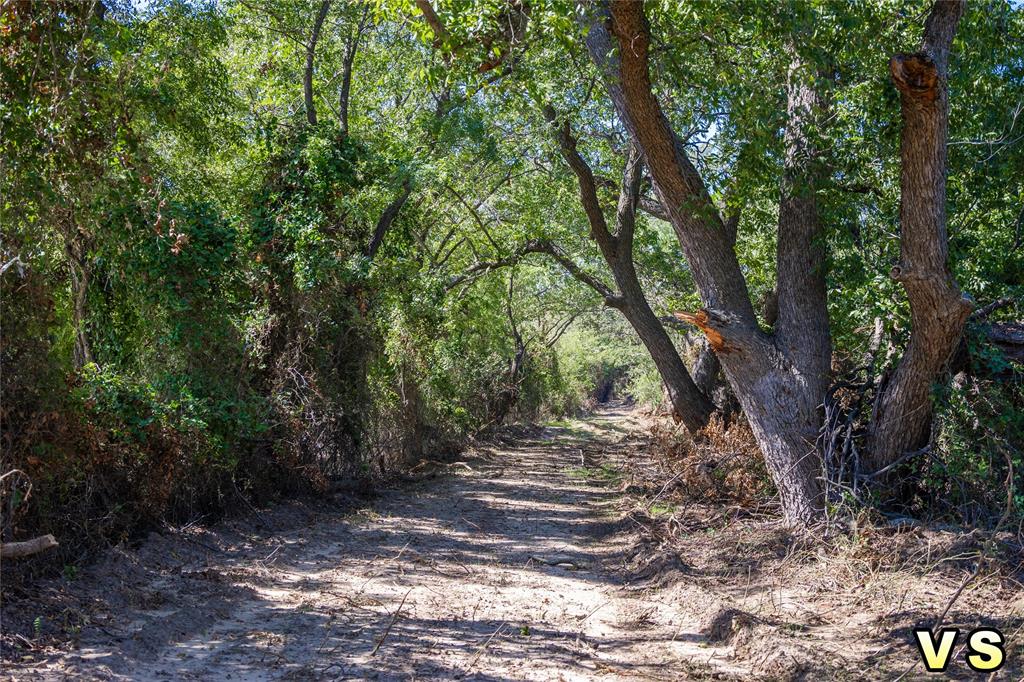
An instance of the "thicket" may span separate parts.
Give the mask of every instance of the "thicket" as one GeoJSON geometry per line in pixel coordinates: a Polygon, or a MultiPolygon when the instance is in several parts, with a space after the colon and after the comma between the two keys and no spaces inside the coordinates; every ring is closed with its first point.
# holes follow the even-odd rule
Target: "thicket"
{"type": "Polygon", "coordinates": [[[509,286],[508,277],[494,277],[450,295],[446,273],[423,273],[416,239],[437,217],[419,202],[401,206],[376,254],[369,251],[382,214],[407,184],[429,193],[429,179],[407,167],[423,161],[394,155],[406,136],[437,135],[435,121],[415,122],[382,140],[347,132],[335,117],[311,126],[300,112],[268,107],[281,120],[247,120],[230,69],[232,48],[248,39],[243,8],[231,19],[218,6],[171,2],[140,12],[127,5],[17,2],[3,5],[3,149],[2,386],[2,425],[4,541],[52,531],[62,541],[58,565],[99,544],[117,542],[159,524],[212,519],[223,510],[287,495],[363,486],[428,456],[451,454],[476,432],[504,421],[566,415],[579,409],[614,361],[555,347],[565,322],[534,293],[509,286]],[[514,372],[518,338],[527,348],[514,372]]]}
{"type": "MultiPolygon", "coordinates": [[[[288,495],[362,486],[422,459],[455,451],[470,438],[501,423],[564,416],[613,396],[664,407],[666,367],[636,335],[667,333],[714,416],[710,432],[666,435],[667,448],[715,486],[714,496],[747,500],[779,492],[751,441],[766,433],[751,417],[740,344],[711,353],[701,334],[670,314],[697,309],[719,295],[684,253],[685,221],[667,211],[659,178],[647,167],[599,60],[594,63],[576,16],[559,3],[416,3],[194,2],[7,2],[0,5],[0,392],[4,541],[52,531],[62,542],[56,564],[161,523],[210,519],[230,508],[288,495]],[[743,454],[715,473],[693,458],[723,449],[743,454]]],[[[797,4],[769,17],[757,3],[697,3],[650,9],[644,29],[659,43],[649,64],[664,111],[707,189],[704,199],[734,243],[728,246],[750,303],[749,337],[763,340],[780,329],[777,251],[789,238],[780,225],[780,207],[813,196],[821,230],[807,243],[819,262],[830,364],[813,382],[829,389],[802,408],[812,426],[800,442],[816,453],[828,515],[863,506],[992,526],[1024,505],[1024,393],[1016,328],[1024,270],[1024,153],[1020,135],[1024,89],[1024,11],[994,0],[964,13],[951,51],[947,201],[949,272],[977,304],[962,343],[927,392],[934,415],[925,446],[905,455],[882,477],[861,465],[871,451],[873,415],[913,333],[911,304],[890,269],[900,258],[902,104],[884,64],[894,46],[916,47],[930,6],[797,4]],[[794,127],[792,99],[801,88],[819,91],[827,114],[794,127]],[[815,183],[795,190],[791,174],[810,169],[815,183]],[[788,152],[796,134],[806,136],[807,157],[788,152]]]]}

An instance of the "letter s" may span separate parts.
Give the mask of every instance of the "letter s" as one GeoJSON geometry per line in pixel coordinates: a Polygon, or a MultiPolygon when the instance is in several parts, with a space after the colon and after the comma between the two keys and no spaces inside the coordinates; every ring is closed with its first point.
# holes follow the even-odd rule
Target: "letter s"
{"type": "Polygon", "coordinates": [[[992,672],[997,670],[1005,663],[1005,652],[1002,646],[1004,642],[1003,635],[997,630],[993,628],[978,628],[970,633],[968,640],[968,646],[971,652],[966,658],[968,665],[974,670],[980,672],[992,672]]]}

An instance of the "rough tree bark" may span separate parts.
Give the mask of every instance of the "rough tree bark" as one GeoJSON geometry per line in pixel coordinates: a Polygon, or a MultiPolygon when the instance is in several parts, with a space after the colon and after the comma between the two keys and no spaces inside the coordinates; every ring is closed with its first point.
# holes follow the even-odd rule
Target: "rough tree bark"
{"type": "Polygon", "coordinates": [[[665,385],[675,416],[693,433],[706,425],[715,408],[714,404],[696,385],[661,322],[650,307],[636,273],[633,258],[633,242],[642,175],[642,161],[634,147],[630,149],[616,212],[616,227],[614,235],[610,230],[598,197],[596,182],[592,170],[577,150],[577,142],[571,133],[567,121],[559,124],[554,111],[549,107],[544,114],[556,131],[561,154],[577,177],[582,205],[589,221],[591,233],[612,273],[619,294],[606,297],[606,303],[621,312],[636,332],[653,360],[665,385]]]}
{"type": "Polygon", "coordinates": [[[831,343],[826,290],[826,252],[815,192],[819,177],[818,152],[814,137],[818,129],[817,117],[824,107],[820,95],[813,84],[816,74],[809,71],[809,65],[790,47],[790,63],[787,82],[787,121],[784,132],[784,169],[778,218],[779,234],[776,252],[777,281],[774,329],[775,344],[792,360],[793,370],[809,384],[806,392],[814,399],[824,396],[828,387],[831,363],[831,343]]]}
{"type": "Polygon", "coordinates": [[[997,322],[988,324],[987,334],[988,340],[1000,349],[1008,360],[1019,363],[1024,363],[1024,322],[997,322]]]}
{"type": "Polygon", "coordinates": [[[700,336],[697,356],[694,365],[692,375],[694,382],[703,394],[711,397],[715,389],[721,369],[721,364],[706,338],[700,336]]]}
{"type": "Polygon", "coordinates": [[[4,543],[0,544],[0,558],[19,558],[36,554],[59,545],[54,536],[50,534],[46,534],[27,541],[4,543]]]}
{"type": "Polygon", "coordinates": [[[734,236],[714,204],[699,173],[688,158],[653,93],[648,61],[649,29],[642,3],[617,0],[592,8],[586,42],[620,118],[644,154],[659,199],[686,256],[706,309],[693,314],[681,313],[677,317],[697,325],[708,337],[751,425],[777,487],[784,517],[793,524],[814,523],[823,513],[820,456],[814,445],[821,425],[820,407],[828,381],[829,338],[824,297],[823,254],[815,239],[820,228],[813,196],[813,176],[806,176],[813,153],[812,132],[816,94],[800,63],[792,67],[787,90],[786,169],[779,219],[778,290],[799,299],[787,302],[785,321],[780,304],[780,326],[807,326],[768,336],[759,327],[734,248],[734,236]]]}
{"type": "Polygon", "coordinates": [[[964,9],[963,0],[937,0],[926,21],[922,48],[915,54],[896,54],[890,61],[891,77],[900,94],[903,124],[901,143],[900,263],[892,269],[891,276],[905,287],[911,310],[911,333],[908,346],[896,369],[876,402],[865,465],[872,471],[880,470],[907,451],[923,447],[929,439],[932,415],[931,388],[955,350],[973,306],[959,288],[948,267],[948,241],[946,223],[946,164],[949,108],[947,82],[947,70],[951,44],[964,9]]]}

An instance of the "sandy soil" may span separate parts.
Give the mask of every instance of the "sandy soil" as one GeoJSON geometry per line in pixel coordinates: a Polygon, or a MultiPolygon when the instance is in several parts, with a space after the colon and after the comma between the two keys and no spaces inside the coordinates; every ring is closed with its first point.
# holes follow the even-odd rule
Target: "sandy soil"
{"type": "Polygon", "coordinates": [[[57,678],[68,674],[85,678],[141,680],[437,678],[508,679],[588,679],[606,674],[649,679],[674,679],[679,660],[688,658],[698,637],[641,593],[624,592],[612,565],[627,541],[612,505],[617,495],[604,478],[586,479],[589,469],[601,466],[587,451],[598,448],[603,462],[611,462],[628,448],[629,414],[612,410],[583,423],[540,431],[510,446],[482,451],[434,478],[380,496],[377,502],[353,514],[299,505],[286,505],[264,513],[262,525],[251,520],[148,539],[140,549],[117,553],[68,584],[49,587],[89,595],[76,617],[80,626],[74,646],[27,662],[16,674],[20,679],[57,678]]]}
{"type": "MultiPolygon", "coordinates": [[[[903,584],[838,584],[852,569],[829,567],[829,556],[779,569],[796,551],[791,539],[770,522],[737,523],[727,510],[693,509],[704,518],[691,529],[688,514],[670,515],[675,531],[636,504],[645,487],[629,472],[647,457],[640,416],[616,407],[585,420],[519,433],[353,508],[352,500],[287,504],[210,528],[188,528],[151,536],[137,548],[114,551],[73,578],[45,583],[31,603],[6,604],[5,673],[16,679],[251,680],[444,679],[505,680],[676,679],[892,679],[915,661],[908,638],[898,633],[916,617],[910,608],[889,609],[914,589],[943,603],[956,576],[915,580],[899,598],[903,584]]],[[[988,580],[989,593],[966,592],[956,619],[969,619],[1005,586],[988,580]]]]}

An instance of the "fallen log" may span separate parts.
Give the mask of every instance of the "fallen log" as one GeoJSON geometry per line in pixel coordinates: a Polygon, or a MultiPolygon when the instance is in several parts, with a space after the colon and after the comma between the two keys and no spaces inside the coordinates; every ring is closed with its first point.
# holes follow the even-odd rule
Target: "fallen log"
{"type": "Polygon", "coordinates": [[[47,534],[27,541],[4,543],[0,544],[0,558],[18,558],[32,555],[55,547],[59,544],[53,535],[47,534]]]}

